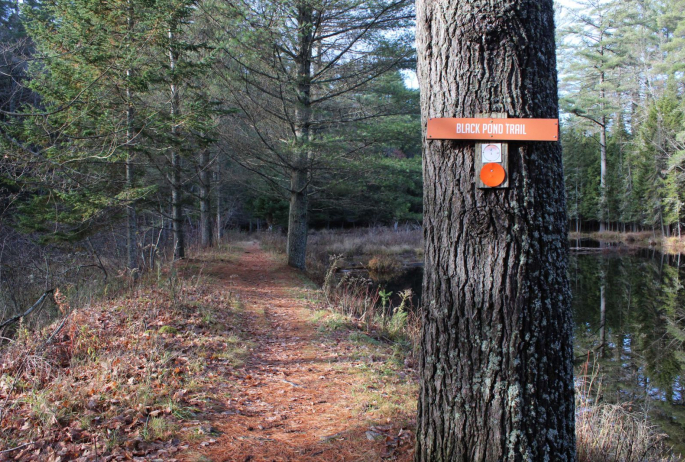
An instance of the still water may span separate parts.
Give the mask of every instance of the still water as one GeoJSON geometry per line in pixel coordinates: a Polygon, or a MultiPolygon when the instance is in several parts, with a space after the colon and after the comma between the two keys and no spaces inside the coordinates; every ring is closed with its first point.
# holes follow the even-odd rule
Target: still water
{"type": "MultiPolygon", "coordinates": [[[[588,242],[573,241],[571,246],[580,250],[571,254],[569,275],[573,297],[576,367],[576,375],[580,376],[584,371],[596,369],[601,381],[600,399],[611,402],[629,403],[634,411],[646,412],[662,431],[670,436],[668,442],[679,453],[685,454],[685,291],[685,255],[671,256],[648,250],[628,252],[624,249],[588,242]]],[[[409,287],[413,288],[417,304],[421,289],[422,268],[414,266],[384,286],[396,293],[409,287]]]]}
{"type": "Polygon", "coordinates": [[[573,295],[577,373],[581,372],[584,362],[589,359],[590,367],[597,366],[602,379],[602,399],[614,402],[633,403],[634,409],[646,412],[670,437],[669,443],[679,452],[685,453],[685,386],[683,374],[685,363],[684,345],[685,339],[685,255],[668,256],[654,251],[642,251],[628,254],[614,251],[604,252],[572,253],[570,264],[570,278],[573,295]]]}

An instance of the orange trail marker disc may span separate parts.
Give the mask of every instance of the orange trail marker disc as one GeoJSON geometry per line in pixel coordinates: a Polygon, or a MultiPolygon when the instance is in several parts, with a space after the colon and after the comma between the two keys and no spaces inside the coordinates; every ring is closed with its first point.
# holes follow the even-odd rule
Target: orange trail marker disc
{"type": "Polygon", "coordinates": [[[487,186],[492,187],[496,187],[500,185],[504,182],[505,176],[505,171],[501,164],[497,163],[486,163],[482,168],[480,173],[480,177],[483,183],[487,186]]]}

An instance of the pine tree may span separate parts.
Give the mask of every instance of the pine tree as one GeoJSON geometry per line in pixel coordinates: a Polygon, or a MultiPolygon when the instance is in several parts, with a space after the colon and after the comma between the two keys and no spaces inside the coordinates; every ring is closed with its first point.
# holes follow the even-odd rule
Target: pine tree
{"type": "Polygon", "coordinates": [[[316,191],[311,187],[317,174],[328,167],[327,161],[360,151],[360,143],[353,147],[350,138],[354,138],[346,128],[360,119],[371,120],[384,114],[382,108],[363,106],[357,98],[374,79],[410,61],[409,33],[397,33],[410,25],[412,18],[411,2],[404,0],[301,0],[294,2],[273,1],[239,4],[223,10],[224,23],[221,27],[226,39],[225,81],[242,113],[239,123],[252,132],[262,145],[245,142],[250,148],[233,149],[234,155],[249,154],[238,161],[266,178],[274,185],[285,190],[289,200],[289,213],[287,251],[289,265],[304,269],[309,221],[310,196],[316,191]]]}
{"type": "MultiPolygon", "coordinates": [[[[419,398],[415,461],[575,461],[572,325],[567,271],[568,234],[561,151],[558,143],[509,143],[509,189],[482,190],[475,187],[474,150],[473,143],[424,139],[424,223],[425,256],[419,398]]],[[[512,117],[557,118],[558,110],[553,1],[476,0],[467,2],[440,2],[421,0],[417,2],[417,56],[423,122],[432,117],[474,117],[477,113],[503,112],[512,117]]]]}
{"type": "Polygon", "coordinates": [[[104,3],[90,0],[79,0],[72,2],[52,2],[30,12],[27,28],[36,45],[38,59],[30,70],[32,77],[30,87],[41,96],[40,106],[26,109],[27,122],[22,138],[38,148],[43,175],[36,175],[38,189],[31,204],[24,209],[23,225],[29,229],[46,230],[45,224],[55,220],[58,225],[52,237],[72,239],[81,237],[116,216],[124,209],[128,209],[128,265],[131,270],[136,269],[135,203],[154,188],[149,186],[140,187],[135,184],[132,162],[136,151],[141,144],[140,132],[150,116],[142,97],[149,89],[150,68],[148,49],[155,34],[154,5],[151,1],[123,0],[104,3]],[[55,219],[44,211],[54,207],[61,211],[55,219]],[[58,181],[44,181],[50,176],[58,181]]]}
{"type": "Polygon", "coordinates": [[[600,193],[598,209],[598,217],[601,231],[605,230],[608,217],[607,164],[607,139],[612,117],[618,109],[618,103],[610,97],[616,93],[617,87],[613,74],[623,61],[623,53],[620,47],[621,40],[618,35],[617,1],[587,0],[579,3],[577,8],[572,11],[572,25],[562,32],[564,46],[570,48],[572,61],[568,62],[565,69],[567,86],[565,90],[566,95],[562,103],[564,110],[586,120],[598,134],[600,166],[600,193]]]}

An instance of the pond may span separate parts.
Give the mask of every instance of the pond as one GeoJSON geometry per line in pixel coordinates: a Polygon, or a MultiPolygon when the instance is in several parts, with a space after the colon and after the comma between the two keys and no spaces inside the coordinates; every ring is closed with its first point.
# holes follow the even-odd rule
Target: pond
{"type": "MultiPolygon", "coordinates": [[[[588,360],[590,370],[598,367],[598,374],[602,377],[601,398],[612,402],[632,403],[633,410],[645,411],[670,437],[668,442],[678,452],[685,454],[685,378],[683,374],[685,359],[683,344],[685,340],[685,255],[677,256],[664,255],[654,250],[631,251],[594,242],[573,242],[572,246],[579,250],[571,254],[569,273],[573,298],[576,365],[577,376],[582,373],[588,360]]],[[[385,285],[386,289],[397,292],[411,287],[418,296],[421,292],[422,268],[412,265],[399,277],[385,285]]]]}
{"type": "Polygon", "coordinates": [[[683,346],[685,339],[685,255],[671,256],[654,251],[641,251],[628,254],[620,252],[600,252],[572,255],[570,263],[570,278],[573,295],[573,306],[575,326],[575,351],[579,368],[588,359],[598,370],[603,379],[603,400],[633,403],[635,408],[645,412],[671,437],[669,443],[675,446],[676,452],[685,453],[685,385],[682,372],[685,361],[683,346]]]}

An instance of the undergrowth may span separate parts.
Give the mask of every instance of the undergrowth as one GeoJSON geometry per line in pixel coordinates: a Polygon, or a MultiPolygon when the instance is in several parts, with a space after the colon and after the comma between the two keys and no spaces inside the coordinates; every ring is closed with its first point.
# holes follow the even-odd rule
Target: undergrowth
{"type": "MultiPolygon", "coordinates": [[[[408,388],[394,388],[393,393],[400,395],[405,404],[403,412],[407,412],[406,402],[415,403],[415,387],[411,386],[416,374],[414,367],[420,346],[421,324],[416,310],[411,307],[411,291],[401,292],[400,305],[390,306],[390,295],[367,279],[349,272],[337,277],[346,257],[374,246],[365,246],[353,232],[349,238],[346,233],[326,233],[323,238],[317,236],[319,247],[314,251],[319,257],[307,260],[309,265],[312,260],[316,266],[310,272],[322,271],[321,255],[328,256],[328,263],[323,273],[321,291],[326,310],[332,315],[319,314],[321,325],[330,330],[359,328],[349,333],[349,340],[363,349],[377,352],[370,354],[360,371],[374,372],[368,377],[375,377],[393,369],[395,375],[404,370],[403,379],[408,388]],[[392,347],[393,355],[379,354],[388,344],[392,347]],[[380,360],[385,366],[376,365],[380,360]],[[326,247],[326,242],[335,244],[326,247]]],[[[601,401],[601,379],[596,371],[587,374],[587,370],[577,378],[576,399],[577,462],[619,461],[624,462],[663,461],[676,461],[682,459],[672,454],[664,442],[666,436],[658,431],[645,412],[636,412],[630,404],[614,404],[601,401]]],[[[385,409],[379,414],[388,415],[388,408],[396,409],[396,405],[388,402],[388,392],[360,388],[358,392],[362,407],[365,411],[385,409]]],[[[391,256],[398,254],[396,247],[385,251],[375,250],[377,257],[372,258],[371,268],[391,272],[397,267],[391,256]]],[[[640,241],[648,242],[648,236],[621,235],[629,243],[640,241]]],[[[277,240],[271,238],[272,250],[278,250],[277,240]]],[[[387,230],[392,238],[393,231],[387,230]]]]}
{"type": "Polygon", "coordinates": [[[32,331],[20,326],[13,339],[7,340],[0,353],[0,450],[20,460],[38,460],[110,457],[120,458],[147,457],[168,459],[179,447],[184,421],[196,418],[209,403],[204,392],[219,376],[239,366],[246,355],[250,344],[241,338],[237,329],[239,305],[231,292],[213,287],[202,276],[182,277],[174,266],[161,269],[155,274],[148,273],[129,293],[73,310],[56,296],[66,317],[40,330],[32,331]]]}
{"type": "Polygon", "coordinates": [[[577,458],[578,462],[611,462],[615,461],[628,462],[669,462],[681,461],[680,457],[673,455],[664,442],[666,435],[659,432],[655,426],[651,424],[647,413],[635,411],[630,403],[622,403],[618,404],[602,402],[602,380],[597,366],[590,366],[589,361],[584,364],[583,372],[576,379],[576,420],[577,458]]]}

